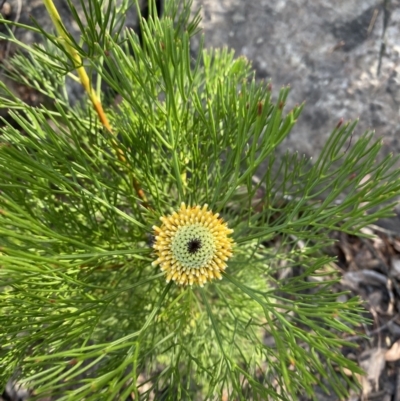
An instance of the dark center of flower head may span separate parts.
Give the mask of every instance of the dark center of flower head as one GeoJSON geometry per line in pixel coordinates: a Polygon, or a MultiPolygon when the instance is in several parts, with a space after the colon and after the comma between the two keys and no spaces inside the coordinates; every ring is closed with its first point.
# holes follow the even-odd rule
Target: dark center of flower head
{"type": "Polygon", "coordinates": [[[202,245],[201,240],[198,238],[192,238],[194,239],[190,239],[187,245],[187,249],[190,254],[194,254],[198,252],[201,249],[202,245]]]}

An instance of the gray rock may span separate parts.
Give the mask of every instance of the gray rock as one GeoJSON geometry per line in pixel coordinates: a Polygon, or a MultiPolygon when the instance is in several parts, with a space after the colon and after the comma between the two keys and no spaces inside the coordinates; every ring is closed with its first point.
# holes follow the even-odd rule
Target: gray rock
{"type": "Polygon", "coordinates": [[[333,2],[329,0],[288,0],[270,1],[222,0],[217,2],[212,0],[195,0],[195,6],[202,6],[203,22],[207,46],[227,46],[235,49],[237,55],[244,55],[252,61],[260,79],[271,79],[275,94],[282,85],[291,85],[291,91],[287,107],[288,111],[295,103],[307,102],[304,111],[284,145],[288,148],[310,156],[316,156],[340,118],[346,121],[361,118],[354,137],[369,129],[376,130],[375,136],[384,140],[383,154],[400,151],[400,144],[397,139],[400,129],[399,103],[400,99],[400,45],[400,1],[390,1],[390,18],[386,36],[386,50],[382,60],[381,73],[377,75],[384,15],[381,0],[340,0],[333,2]],[[237,21],[236,15],[245,16],[246,22],[237,21]]]}

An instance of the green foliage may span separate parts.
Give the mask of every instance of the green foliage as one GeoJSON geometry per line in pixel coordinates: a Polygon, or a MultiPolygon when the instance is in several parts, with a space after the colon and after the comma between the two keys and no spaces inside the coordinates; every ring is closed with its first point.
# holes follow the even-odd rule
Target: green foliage
{"type": "Polygon", "coordinates": [[[346,337],[362,320],[356,298],[341,304],[330,288],[337,279],[322,251],[331,241],[328,234],[332,229],[351,233],[392,211],[388,202],[400,189],[399,171],[393,168],[394,157],[376,161],[381,145],[368,132],[349,146],[355,123],[335,128],[316,162],[283,152],[279,146],[294,126],[302,106],[284,112],[288,89],[284,87],[275,101],[267,84],[256,81],[249,62],[226,50],[200,50],[195,58],[190,53],[190,39],[198,30],[199,16],[190,19],[190,2],[178,5],[167,1],[166,18],[142,21],[143,46],[134,31],[121,29],[126,2],[117,10],[92,0],[85,3],[87,23],[80,22],[81,42],[73,41],[98,92],[104,83],[121,95],[121,101],[106,108],[116,136],[102,127],[88,100],[71,107],[65,80],[76,79],[62,41],[37,27],[47,39],[45,46],[26,47],[9,32],[6,38],[25,50],[13,58],[10,75],[47,96],[44,106],[31,107],[1,85],[0,107],[9,109],[9,119],[3,121],[0,139],[0,386],[13,376],[34,390],[38,399],[50,394],[60,400],[125,400],[132,393],[136,399],[197,400],[233,399],[282,400],[296,399],[299,393],[313,394],[313,386],[327,384],[341,396],[351,384],[342,371],[346,368],[356,373],[359,368],[340,353],[346,337]],[[194,288],[166,284],[164,274],[150,263],[156,258],[151,246],[152,225],[159,224],[159,217],[177,209],[182,201],[189,205],[208,203],[209,209],[220,213],[234,231],[235,248],[223,280],[194,288]],[[281,280],[277,279],[281,267],[296,267],[300,274],[281,280]],[[148,208],[131,182],[133,176],[147,196],[148,208]],[[266,332],[274,338],[274,345],[264,343],[266,332]],[[116,156],[115,139],[124,159],[116,156]],[[280,245],[272,246],[267,242],[275,238],[280,245]]]}

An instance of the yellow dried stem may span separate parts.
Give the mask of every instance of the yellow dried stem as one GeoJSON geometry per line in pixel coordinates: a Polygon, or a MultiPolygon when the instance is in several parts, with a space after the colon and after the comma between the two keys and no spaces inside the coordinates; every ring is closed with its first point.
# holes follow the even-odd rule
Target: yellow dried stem
{"type": "MultiPolygon", "coordinates": [[[[81,83],[88,95],[90,99],[102,125],[111,133],[114,133],[102,106],[100,99],[91,85],[89,78],[83,66],[82,60],[79,54],[72,45],[57,9],[52,0],[42,0],[54,25],[58,34],[63,40],[65,48],[70,55],[73,62],[81,83]]],[[[131,179],[132,184],[139,197],[141,198],[145,207],[149,209],[149,206],[145,195],[138,182],[130,171],[129,175],[131,179]]],[[[112,140],[112,144],[119,160],[124,163],[126,163],[126,159],[122,151],[115,140],[112,140]]]]}

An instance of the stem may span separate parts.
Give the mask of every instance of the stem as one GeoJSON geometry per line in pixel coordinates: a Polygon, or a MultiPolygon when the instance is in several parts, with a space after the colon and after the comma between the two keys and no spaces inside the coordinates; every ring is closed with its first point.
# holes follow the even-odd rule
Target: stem
{"type": "MultiPolygon", "coordinates": [[[[79,54],[73,46],[67,33],[57,9],[52,0],[42,0],[54,25],[58,34],[63,40],[65,44],[65,48],[70,55],[82,85],[87,93],[102,124],[110,133],[113,133],[112,128],[102,106],[101,101],[92,87],[88,76],[83,66],[82,60],[79,54]]],[[[128,172],[134,188],[139,197],[141,198],[145,207],[149,209],[149,206],[145,195],[138,182],[131,172],[128,172]]],[[[113,139],[112,144],[119,160],[124,163],[127,162],[122,150],[118,146],[117,140],[113,139]]]]}
{"type": "Polygon", "coordinates": [[[82,85],[88,94],[93,106],[97,113],[102,124],[112,133],[112,128],[102,107],[100,100],[91,86],[89,78],[83,66],[82,60],[79,54],[72,45],[57,9],[52,0],[42,0],[55,27],[58,34],[64,41],[66,50],[67,50],[73,60],[74,66],[80,79],[82,85]]]}

